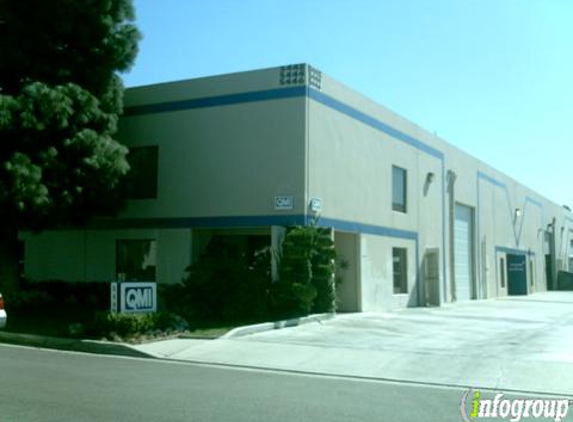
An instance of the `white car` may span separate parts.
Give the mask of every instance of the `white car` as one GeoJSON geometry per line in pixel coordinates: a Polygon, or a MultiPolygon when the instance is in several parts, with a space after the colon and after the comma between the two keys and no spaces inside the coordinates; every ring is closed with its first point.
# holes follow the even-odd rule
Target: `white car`
{"type": "Polygon", "coordinates": [[[4,300],[1,293],[0,294],[0,328],[4,328],[6,324],[7,319],[7,315],[5,310],[4,301],[4,300]]]}

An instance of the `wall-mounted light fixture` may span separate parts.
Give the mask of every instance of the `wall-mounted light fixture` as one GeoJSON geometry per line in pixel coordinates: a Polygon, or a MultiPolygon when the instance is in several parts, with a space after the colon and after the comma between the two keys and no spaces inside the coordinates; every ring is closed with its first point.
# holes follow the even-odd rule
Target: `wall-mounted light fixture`
{"type": "Polygon", "coordinates": [[[429,184],[433,182],[435,178],[435,174],[432,172],[428,172],[426,176],[426,183],[429,184]]]}
{"type": "Polygon", "coordinates": [[[516,219],[520,217],[522,212],[520,208],[516,208],[514,212],[514,215],[516,219]]]}

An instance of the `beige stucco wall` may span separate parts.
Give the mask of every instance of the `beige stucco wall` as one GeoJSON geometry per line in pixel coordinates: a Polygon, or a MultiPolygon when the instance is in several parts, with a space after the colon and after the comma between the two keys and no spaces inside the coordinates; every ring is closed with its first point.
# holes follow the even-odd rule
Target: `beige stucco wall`
{"type": "MultiPolygon", "coordinates": [[[[358,282],[342,287],[344,296],[360,310],[382,310],[418,303],[416,279],[424,286],[422,261],[427,249],[439,250],[439,295],[441,303],[452,300],[449,261],[450,254],[448,205],[450,200],[472,207],[475,212],[475,265],[477,298],[508,294],[499,285],[499,257],[514,249],[530,253],[535,273],[533,291],[546,290],[543,233],[555,219],[555,248],[558,260],[567,263],[573,216],[562,208],[413,123],[322,73],[319,92],[346,109],[381,123],[425,145],[416,147],[315,99],[312,95],[126,116],[121,119],[118,137],[129,146],[159,145],[158,195],[156,199],[130,201],[119,219],[135,221],[140,218],[157,220],[189,218],[302,215],[308,212],[309,198],[322,198],[321,218],[339,226],[338,248],[354,258],[353,266],[358,282]],[[393,296],[391,258],[392,246],[408,247],[409,296],[393,296]],[[408,212],[404,214],[391,210],[392,164],[408,170],[408,212]],[[294,209],[287,211],[273,210],[273,198],[278,195],[293,195],[294,209]],[[448,170],[457,174],[453,199],[445,189],[448,170]],[[386,228],[416,235],[417,241],[388,234],[386,228]],[[514,221],[515,208],[521,209],[521,217],[514,221]],[[431,184],[426,183],[428,173],[435,175],[431,184]],[[517,242],[513,227],[520,235],[517,242]],[[438,155],[427,152],[429,147],[438,155]]],[[[191,255],[192,236],[190,227],[168,229],[99,230],[48,232],[38,236],[26,233],[26,273],[31,278],[89,279],[108,280],[114,277],[115,239],[127,236],[158,237],[158,280],[168,282],[178,281],[191,255]]],[[[287,88],[279,84],[280,68],[275,68],[130,89],[126,98],[126,107],[141,106],[287,88]]]]}
{"type": "MultiPolygon", "coordinates": [[[[308,172],[309,176],[308,195],[323,198],[323,217],[376,226],[395,228],[416,232],[419,238],[418,255],[421,261],[426,249],[437,248],[440,254],[440,295],[442,300],[452,300],[449,269],[450,241],[449,194],[445,188],[447,171],[453,171],[457,176],[452,201],[472,207],[475,214],[474,252],[476,297],[481,298],[508,294],[499,285],[498,257],[514,251],[528,254],[528,282],[530,291],[545,291],[545,259],[543,251],[543,230],[556,218],[556,257],[566,264],[572,223],[571,214],[542,196],[400,116],[323,74],[321,92],[328,96],[329,105],[309,98],[308,172]],[[392,164],[408,169],[408,211],[406,215],[391,210],[391,168],[392,164]],[[387,134],[356,118],[356,112],[365,120],[374,119],[406,135],[443,154],[443,168],[439,158],[387,134]],[[424,180],[429,172],[435,175],[434,182],[425,191],[424,180]],[[521,209],[521,217],[514,218],[515,208],[521,209]]],[[[391,272],[385,274],[380,267],[377,271],[363,270],[362,289],[366,292],[373,280],[385,278],[386,288],[391,282],[391,272]]],[[[380,251],[374,267],[383,265],[396,241],[387,237],[388,244],[384,253],[381,246],[368,249],[380,251]]],[[[372,288],[363,297],[380,297],[379,289],[372,288]]],[[[372,244],[383,244],[383,240],[377,239],[372,244]]],[[[375,303],[389,301],[373,299],[375,303]]]]}
{"type": "Polygon", "coordinates": [[[180,111],[122,118],[118,137],[128,146],[159,145],[158,195],[156,199],[128,201],[126,210],[121,214],[122,218],[157,218],[270,215],[285,213],[274,209],[274,197],[278,195],[290,195],[294,197],[294,209],[288,213],[302,213],[304,196],[304,99],[294,98],[180,111]]]}
{"type": "Polygon", "coordinates": [[[181,281],[186,268],[191,261],[191,229],[155,229],[133,230],[81,230],[47,231],[40,234],[22,233],[21,238],[26,242],[25,255],[25,275],[28,279],[36,281],[46,280],[83,281],[95,281],[108,282],[116,280],[116,240],[151,239],[157,242],[157,253],[156,280],[162,283],[175,283],[181,281]]]}

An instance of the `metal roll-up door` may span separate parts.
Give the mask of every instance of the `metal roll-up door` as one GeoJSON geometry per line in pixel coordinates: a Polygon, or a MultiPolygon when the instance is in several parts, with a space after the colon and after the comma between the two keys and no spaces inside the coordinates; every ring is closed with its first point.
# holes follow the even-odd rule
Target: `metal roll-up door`
{"type": "Polygon", "coordinates": [[[472,299],[474,271],[473,242],[473,212],[472,208],[464,205],[456,204],[455,209],[454,238],[454,252],[456,299],[460,301],[472,299]]]}

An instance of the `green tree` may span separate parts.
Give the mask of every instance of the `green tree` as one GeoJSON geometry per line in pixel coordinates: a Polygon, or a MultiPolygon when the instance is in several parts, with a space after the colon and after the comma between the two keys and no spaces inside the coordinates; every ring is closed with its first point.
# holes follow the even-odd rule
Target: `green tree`
{"type": "Polygon", "coordinates": [[[11,290],[17,287],[17,234],[20,229],[36,230],[84,222],[92,215],[117,211],[120,202],[117,187],[129,168],[126,158],[127,150],[113,138],[122,108],[123,87],[119,72],[127,71],[134,62],[140,35],[135,25],[132,0],[0,0],[0,288],[11,290]]]}

